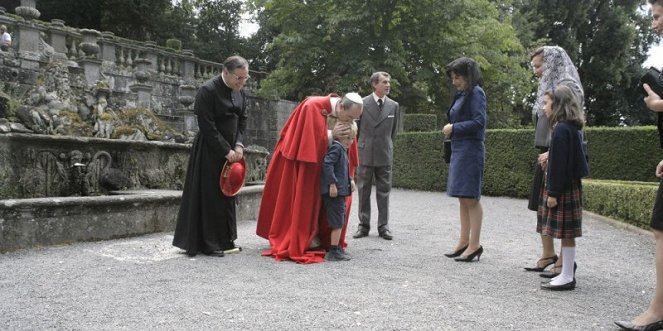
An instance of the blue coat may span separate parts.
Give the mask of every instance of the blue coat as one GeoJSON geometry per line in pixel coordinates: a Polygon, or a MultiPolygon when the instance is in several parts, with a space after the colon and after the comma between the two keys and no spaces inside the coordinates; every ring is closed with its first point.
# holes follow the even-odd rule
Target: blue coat
{"type": "Polygon", "coordinates": [[[452,105],[448,112],[449,122],[453,124],[453,129],[451,137],[451,145],[452,153],[448,171],[447,192],[448,196],[479,199],[481,195],[485,157],[485,148],[484,143],[487,120],[487,105],[485,93],[479,85],[473,87],[471,92],[461,92],[456,94],[452,105]]]}
{"type": "Polygon", "coordinates": [[[571,189],[571,184],[573,179],[578,179],[589,175],[589,168],[584,150],[582,146],[582,136],[580,130],[574,125],[564,122],[559,122],[554,127],[551,139],[549,153],[547,177],[547,185],[546,189],[549,196],[558,197],[563,193],[571,189]]]}
{"type": "Polygon", "coordinates": [[[347,151],[339,141],[334,140],[324,157],[321,178],[320,193],[323,195],[329,195],[329,185],[335,182],[339,196],[349,196],[351,193],[351,179],[349,173],[349,164],[347,151]]]}

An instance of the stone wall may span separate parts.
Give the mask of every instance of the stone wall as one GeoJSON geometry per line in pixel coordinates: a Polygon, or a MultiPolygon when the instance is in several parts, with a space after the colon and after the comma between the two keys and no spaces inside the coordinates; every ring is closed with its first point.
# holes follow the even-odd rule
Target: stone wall
{"type": "MultiPolygon", "coordinates": [[[[0,253],[40,246],[66,244],[81,241],[101,240],[140,235],[148,233],[168,231],[174,231],[181,199],[181,191],[147,190],[149,191],[126,191],[119,195],[112,195],[92,197],[41,198],[13,200],[0,200],[0,253]]],[[[243,187],[237,196],[237,221],[251,221],[256,219],[262,191],[261,185],[243,187]]]]}
{"type": "MultiPolygon", "coordinates": [[[[182,190],[184,182],[190,150],[190,144],[155,142],[142,142],[94,138],[70,137],[9,133],[0,136],[0,180],[3,184],[0,188],[0,199],[12,198],[16,199],[27,198],[102,195],[114,190],[159,189],[182,190]]],[[[247,182],[258,183],[264,181],[267,151],[262,147],[247,146],[245,153],[247,168],[247,182]]]]}
{"type": "MultiPolygon", "coordinates": [[[[149,41],[143,42],[119,38],[112,33],[68,27],[63,20],[41,21],[32,1],[26,1],[12,13],[0,7],[0,24],[6,24],[13,36],[13,47],[7,52],[0,52],[0,132],[38,133],[60,135],[74,134],[59,127],[72,121],[62,117],[61,111],[78,114],[80,121],[88,122],[91,137],[111,138],[113,127],[98,119],[104,113],[115,114],[129,108],[146,108],[177,132],[184,133],[184,138],[178,139],[177,135],[167,135],[162,139],[179,142],[190,141],[197,128],[195,116],[192,112],[192,105],[197,88],[207,80],[220,73],[223,65],[196,58],[191,50],[178,51],[159,46],[149,41]],[[19,116],[3,114],[2,103],[3,93],[19,101],[22,106],[19,116]]],[[[253,95],[264,73],[252,72],[247,88],[249,97],[249,130],[246,143],[272,149],[280,129],[295,105],[292,101],[268,100],[253,95]]],[[[144,140],[141,134],[125,135],[123,139],[144,140]]]]}

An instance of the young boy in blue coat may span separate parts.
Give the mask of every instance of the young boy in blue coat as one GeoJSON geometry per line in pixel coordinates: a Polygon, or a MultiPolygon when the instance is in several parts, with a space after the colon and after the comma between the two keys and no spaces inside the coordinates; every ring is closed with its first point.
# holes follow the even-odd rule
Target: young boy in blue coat
{"type": "Polygon", "coordinates": [[[328,223],[331,230],[331,246],[325,257],[326,261],[347,261],[351,259],[339,246],[340,237],[346,217],[346,206],[345,201],[347,196],[351,195],[354,190],[354,183],[349,174],[349,164],[347,150],[352,143],[356,135],[357,127],[354,122],[352,125],[352,134],[333,141],[325,154],[322,168],[320,189],[327,216],[328,223]]]}

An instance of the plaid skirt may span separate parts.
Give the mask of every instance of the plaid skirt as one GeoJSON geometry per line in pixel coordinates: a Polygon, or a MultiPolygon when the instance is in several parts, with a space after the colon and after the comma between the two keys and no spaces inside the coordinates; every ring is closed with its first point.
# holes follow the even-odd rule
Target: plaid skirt
{"type": "Polygon", "coordinates": [[[557,239],[568,239],[582,236],[582,187],[580,179],[573,179],[570,190],[563,193],[558,197],[558,205],[553,208],[547,208],[547,201],[548,195],[545,189],[546,185],[542,186],[537,214],[537,231],[543,235],[550,236],[557,239]]]}

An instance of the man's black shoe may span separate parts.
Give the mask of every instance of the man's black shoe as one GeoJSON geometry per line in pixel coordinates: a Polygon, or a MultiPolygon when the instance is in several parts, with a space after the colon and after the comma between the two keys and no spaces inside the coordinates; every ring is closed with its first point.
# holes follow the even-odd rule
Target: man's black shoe
{"type": "Polygon", "coordinates": [[[225,253],[221,250],[216,250],[218,251],[204,252],[203,253],[204,255],[218,257],[224,257],[225,255],[225,253]]]}
{"type": "Polygon", "coordinates": [[[362,229],[358,229],[354,235],[353,234],[353,238],[357,239],[358,238],[367,237],[369,232],[362,229]]]}
{"type": "Polygon", "coordinates": [[[380,231],[379,236],[386,240],[392,240],[393,238],[392,234],[391,234],[390,230],[385,230],[381,232],[380,231]]]}

